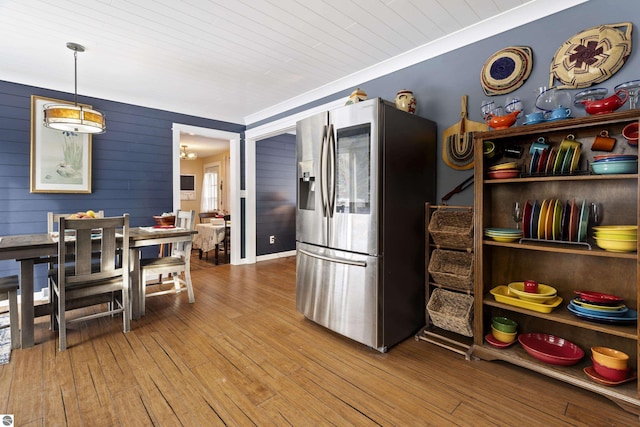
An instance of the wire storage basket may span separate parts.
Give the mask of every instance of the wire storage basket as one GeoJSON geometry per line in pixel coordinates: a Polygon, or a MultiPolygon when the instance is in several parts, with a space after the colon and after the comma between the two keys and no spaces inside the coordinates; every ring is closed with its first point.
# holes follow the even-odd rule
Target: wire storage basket
{"type": "Polygon", "coordinates": [[[472,253],[439,249],[434,249],[429,260],[428,271],[432,277],[434,282],[440,285],[462,290],[473,290],[473,285],[474,257],[472,253]]]}
{"type": "Polygon", "coordinates": [[[436,288],[432,293],[427,306],[427,310],[431,320],[434,325],[442,329],[463,335],[469,337],[473,337],[473,310],[474,298],[472,295],[450,291],[440,288],[436,288]]]}
{"type": "Polygon", "coordinates": [[[441,246],[462,249],[469,249],[473,247],[473,212],[469,210],[438,209],[432,215],[428,227],[428,231],[436,245],[441,246]]]}

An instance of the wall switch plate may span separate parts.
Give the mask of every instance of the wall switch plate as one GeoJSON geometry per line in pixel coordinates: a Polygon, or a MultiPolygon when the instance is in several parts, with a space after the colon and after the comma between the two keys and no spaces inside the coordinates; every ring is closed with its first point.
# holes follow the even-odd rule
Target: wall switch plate
{"type": "Polygon", "coordinates": [[[275,236],[273,235],[272,234],[269,238],[269,244],[275,244],[275,236]]]}

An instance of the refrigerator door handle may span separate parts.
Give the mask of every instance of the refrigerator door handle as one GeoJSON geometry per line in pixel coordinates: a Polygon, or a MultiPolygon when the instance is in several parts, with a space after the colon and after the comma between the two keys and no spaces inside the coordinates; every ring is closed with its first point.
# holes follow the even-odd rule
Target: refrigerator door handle
{"type": "Polygon", "coordinates": [[[323,216],[326,217],[328,216],[327,209],[327,186],[326,182],[328,178],[327,175],[326,156],[327,140],[328,136],[327,135],[328,129],[326,125],[323,128],[323,133],[322,142],[320,148],[319,165],[320,163],[320,191],[322,203],[323,216]]]}
{"type": "Polygon", "coordinates": [[[329,161],[328,164],[328,209],[329,217],[333,217],[335,203],[336,167],[336,146],[333,123],[329,127],[327,139],[328,139],[327,144],[329,149],[328,156],[329,161]]]}
{"type": "Polygon", "coordinates": [[[312,253],[303,249],[298,248],[298,252],[311,257],[326,261],[356,266],[362,267],[366,267],[367,265],[366,261],[357,261],[340,258],[335,258],[322,255],[318,254],[312,253]]]}

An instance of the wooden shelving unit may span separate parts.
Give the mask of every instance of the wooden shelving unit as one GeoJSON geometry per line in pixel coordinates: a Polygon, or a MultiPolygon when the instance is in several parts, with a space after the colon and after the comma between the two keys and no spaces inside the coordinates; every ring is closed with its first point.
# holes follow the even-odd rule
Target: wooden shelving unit
{"type": "MultiPolygon", "coordinates": [[[[473,355],[486,360],[502,360],[600,394],[610,399],[629,412],[640,415],[640,395],[637,380],[614,387],[605,386],[591,380],[582,370],[590,364],[591,346],[613,347],[629,354],[632,369],[639,369],[638,325],[615,325],[589,322],[574,316],[566,308],[568,302],[575,297],[574,290],[589,290],[619,295],[631,309],[638,310],[640,284],[638,252],[620,253],[604,251],[594,244],[590,227],[587,238],[592,248],[551,242],[523,240],[508,244],[484,239],[483,230],[488,227],[515,228],[511,213],[513,201],[556,199],[595,202],[602,208],[600,225],[638,224],[638,174],[596,175],[589,173],[589,165],[594,155],[601,154],[590,150],[594,137],[604,129],[617,139],[614,153],[638,154],[637,147],[630,146],[621,134],[623,126],[639,120],[640,110],[632,110],[480,133],[475,134],[475,162],[474,185],[476,214],[474,218],[475,246],[475,311],[473,355]],[[560,366],[544,363],[532,357],[518,344],[506,349],[496,349],[485,342],[484,337],[490,330],[490,318],[495,315],[504,315],[518,321],[519,333],[540,332],[562,337],[580,346],[586,352],[583,360],[575,366],[560,366]],[[578,173],[540,176],[526,174],[531,158],[529,152],[530,145],[540,137],[546,138],[547,143],[557,148],[570,133],[583,144],[578,173]],[[549,314],[497,302],[489,292],[494,286],[531,279],[554,286],[564,301],[549,314]],[[521,145],[524,153],[519,162],[526,167],[522,177],[510,179],[487,179],[486,172],[491,165],[483,156],[484,141],[493,141],[498,151],[509,145],[521,145]]],[[[495,163],[515,160],[502,158],[495,163]]]]}

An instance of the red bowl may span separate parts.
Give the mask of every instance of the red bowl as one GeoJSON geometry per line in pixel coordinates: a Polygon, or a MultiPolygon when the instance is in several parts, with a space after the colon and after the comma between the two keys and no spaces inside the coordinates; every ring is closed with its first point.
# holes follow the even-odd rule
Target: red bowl
{"type": "Polygon", "coordinates": [[[584,351],[577,345],[565,339],[548,334],[538,333],[526,333],[517,337],[519,341],[528,354],[541,361],[550,364],[567,366],[577,364],[584,356],[584,351]]]}
{"type": "Polygon", "coordinates": [[[488,174],[489,178],[494,179],[505,179],[514,178],[518,177],[520,173],[520,169],[503,169],[505,170],[501,170],[489,171],[488,174]]]}
{"type": "Polygon", "coordinates": [[[638,144],[638,122],[636,121],[624,127],[622,133],[623,135],[630,145],[637,146],[638,144]]]}
{"type": "Polygon", "coordinates": [[[575,292],[582,300],[599,304],[615,305],[623,302],[623,298],[618,296],[596,292],[576,290],[575,292]]]}
{"type": "Polygon", "coordinates": [[[608,380],[616,382],[625,380],[629,375],[631,368],[621,369],[614,369],[603,365],[594,360],[592,356],[593,367],[596,373],[608,380]]]}

